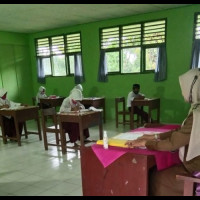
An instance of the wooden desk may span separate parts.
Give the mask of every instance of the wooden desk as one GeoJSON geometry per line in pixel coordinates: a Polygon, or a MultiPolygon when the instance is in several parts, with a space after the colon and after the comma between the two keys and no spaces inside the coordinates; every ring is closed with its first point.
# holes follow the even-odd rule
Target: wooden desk
{"type": "Polygon", "coordinates": [[[57,98],[44,98],[42,99],[41,97],[40,102],[41,106],[40,106],[42,109],[42,104],[47,104],[51,106],[52,107],[62,106],[61,105],[62,103],[65,98],[66,97],[59,97],[57,98]]]}
{"type": "Polygon", "coordinates": [[[99,125],[99,139],[102,139],[103,137],[103,127],[101,117],[101,113],[103,112],[92,111],[88,111],[86,112],[75,112],[61,113],[57,114],[58,116],[58,117],[60,128],[61,138],[62,136],[61,143],[62,153],[66,154],[66,143],[65,134],[62,127],[63,127],[62,124],[64,122],[71,122],[78,123],[79,125],[80,137],[80,141],[82,148],[84,145],[84,143],[83,130],[90,127],[91,124],[96,123],[99,125]],[[64,142],[64,143],[62,142],[63,140],[64,142]]]}
{"type": "Polygon", "coordinates": [[[6,136],[3,124],[3,117],[6,116],[11,116],[15,119],[14,120],[16,131],[16,138],[13,138],[18,141],[18,146],[21,146],[21,138],[20,136],[18,123],[21,122],[25,122],[24,125],[25,135],[27,139],[29,133],[30,134],[35,134],[39,135],[39,139],[42,140],[40,124],[38,112],[39,108],[38,106],[28,106],[26,107],[25,107],[13,110],[6,109],[4,110],[0,110],[0,120],[2,131],[2,135],[4,144],[7,143],[7,138],[11,138],[10,137],[6,136]],[[33,132],[27,131],[26,125],[26,121],[28,120],[32,120],[35,119],[37,123],[38,131],[39,132],[33,132]]]}
{"type": "Polygon", "coordinates": [[[152,118],[151,113],[153,109],[156,109],[157,111],[157,117],[156,122],[159,123],[160,121],[160,99],[158,98],[153,98],[155,99],[150,99],[138,100],[136,99],[131,102],[131,110],[130,121],[131,119],[130,128],[131,130],[134,129],[133,117],[134,115],[134,106],[148,106],[148,123],[152,122],[151,121],[151,116],[152,118]]]}
{"type": "Polygon", "coordinates": [[[115,161],[107,167],[105,169],[103,166],[91,148],[90,147],[81,148],[81,162],[82,184],[83,196],[148,196],[148,174],[150,168],[156,165],[154,156],[150,155],[142,155],[131,153],[127,153],[122,156],[115,161]]]}
{"type": "Polygon", "coordinates": [[[103,114],[104,124],[106,121],[106,117],[105,102],[105,97],[93,97],[89,98],[83,98],[82,102],[81,100],[80,102],[87,108],[91,106],[95,107],[96,108],[103,108],[103,114]]]}

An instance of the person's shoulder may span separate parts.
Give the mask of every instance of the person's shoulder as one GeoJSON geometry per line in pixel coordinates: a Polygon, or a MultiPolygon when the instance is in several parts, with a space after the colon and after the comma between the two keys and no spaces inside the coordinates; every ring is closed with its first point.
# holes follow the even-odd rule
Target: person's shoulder
{"type": "Polygon", "coordinates": [[[128,92],[128,96],[129,95],[133,94],[133,91],[129,91],[131,92],[128,92]]]}
{"type": "Polygon", "coordinates": [[[63,102],[66,101],[64,102],[68,101],[69,101],[69,99],[71,98],[67,97],[63,100],[63,102]]]}

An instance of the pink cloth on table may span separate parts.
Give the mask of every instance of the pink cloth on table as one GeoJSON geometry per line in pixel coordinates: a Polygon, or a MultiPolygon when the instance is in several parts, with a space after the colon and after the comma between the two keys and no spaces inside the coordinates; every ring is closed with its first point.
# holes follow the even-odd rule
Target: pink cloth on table
{"type": "Polygon", "coordinates": [[[132,149],[116,147],[109,146],[109,149],[104,149],[102,145],[100,145],[94,144],[92,147],[93,152],[94,152],[104,167],[106,167],[108,166],[117,159],[123,155],[129,152],[137,154],[149,155],[153,155],[155,156],[156,164],[158,170],[162,170],[169,167],[179,163],[181,162],[179,158],[178,152],[174,152],[158,151],[152,151],[145,149],[132,149]]]}
{"type": "Polygon", "coordinates": [[[176,130],[174,129],[180,128],[180,125],[164,125],[159,127],[154,128],[156,127],[152,128],[139,128],[129,131],[132,132],[145,131],[149,131],[162,132],[166,132],[172,130],[176,130]]]}
{"type": "MultiPolygon", "coordinates": [[[[117,159],[123,155],[128,152],[130,152],[138,154],[150,155],[154,155],[155,157],[157,168],[158,170],[162,170],[171,166],[181,163],[180,159],[179,158],[178,151],[174,152],[160,151],[153,151],[145,149],[132,149],[124,148],[109,146],[109,149],[104,149],[102,145],[93,144],[92,148],[93,152],[94,152],[104,167],[108,166],[117,159]]],[[[164,126],[153,128],[140,128],[132,130],[131,132],[146,131],[165,132],[175,129],[180,127],[180,125],[162,125],[164,126]]]]}

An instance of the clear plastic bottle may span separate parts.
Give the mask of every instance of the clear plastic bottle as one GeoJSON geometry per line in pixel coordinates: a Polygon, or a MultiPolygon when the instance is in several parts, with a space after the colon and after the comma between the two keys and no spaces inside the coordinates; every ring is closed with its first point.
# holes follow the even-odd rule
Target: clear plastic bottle
{"type": "Polygon", "coordinates": [[[108,138],[107,133],[108,132],[104,131],[103,140],[103,145],[104,149],[108,149],[108,138]]]}

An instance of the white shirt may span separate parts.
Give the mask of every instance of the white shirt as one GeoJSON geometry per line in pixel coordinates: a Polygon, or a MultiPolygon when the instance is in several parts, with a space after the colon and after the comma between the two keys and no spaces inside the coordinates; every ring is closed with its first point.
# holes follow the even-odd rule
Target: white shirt
{"type": "Polygon", "coordinates": [[[130,92],[129,93],[127,99],[127,107],[131,107],[131,101],[133,101],[135,97],[142,96],[146,96],[144,94],[140,93],[136,94],[132,91],[130,92]]]}
{"type": "Polygon", "coordinates": [[[21,105],[21,103],[16,103],[7,99],[3,100],[4,99],[0,98],[0,106],[7,105],[9,105],[9,107],[17,107],[21,105]]]}

